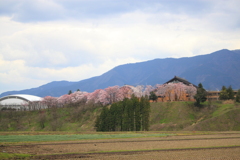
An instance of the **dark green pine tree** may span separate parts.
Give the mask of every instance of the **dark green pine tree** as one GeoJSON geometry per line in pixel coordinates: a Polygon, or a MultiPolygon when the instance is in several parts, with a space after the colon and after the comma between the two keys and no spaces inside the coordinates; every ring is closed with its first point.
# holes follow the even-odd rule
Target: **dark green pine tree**
{"type": "Polygon", "coordinates": [[[142,108],[142,130],[147,131],[149,130],[149,125],[150,109],[150,104],[149,100],[147,96],[143,97],[142,97],[140,101],[141,105],[140,105],[142,108]]]}
{"type": "Polygon", "coordinates": [[[197,92],[195,96],[194,97],[194,98],[196,101],[195,105],[199,107],[201,106],[201,103],[206,101],[207,99],[207,93],[205,89],[204,89],[202,84],[200,82],[197,89],[197,92]]]}
{"type": "Polygon", "coordinates": [[[72,92],[73,91],[69,90],[68,95],[72,94],[72,92]]]}
{"type": "Polygon", "coordinates": [[[97,131],[101,131],[100,126],[101,121],[100,116],[97,116],[97,118],[95,122],[95,126],[94,126],[96,130],[97,131]]]}
{"type": "Polygon", "coordinates": [[[112,104],[110,109],[109,110],[109,119],[110,131],[120,131],[121,127],[122,111],[121,102],[116,102],[118,103],[114,103],[112,104]]]}
{"type": "Polygon", "coordinates": [[[96,131],[132,131],[149,130],[149,125],[150,105],[149,100],[147,96],[145,97],[141,97],[140,102],[138,98],[133,95],[130,99],[125,98],[122,102],[113,103],[109,110],[105,105],[102,110],[101,114],[97,118],[95,122],[95,125],[96,131]]]}
{"type": "Polygon", "coordinates": [[[129,131],[130,126],[128,114],[127,108],[128,108],[126,105],[125,107],[122,119],[122,131],[129,131]]]}
{"type": "Polygon", "coordinates": [[[234,92],[231,86],[230,85],[227,89],[228,97],[228,99],[234,100],[234,92]]]}
{"type": "Polygon", "coordinates": [[[136,107],[138,104],[138,98],[133,94],[131,97],[130,101],[128,105],[129,105],[128,116],[129,114],[130,127],[130,131],[134,131],[135,129],[135,111],[136,107]]]}
{"type": "Polygon", "coordinates": [[[122,129],[122,119],[124,111],[123,104],[121,100],[120,102],[116,103],[115,115],[116,121],[116,126],[115,130],[117,131],[121,131],[122,129]]]}
{"type": "Polygon", "coordinates": [[[128,99],[124,99],[123,103],[124,111],[123,109],[122,124],[122,131],[129,131],[130,129],[130,120],[129,116],[131,101],[128,99]]]}
{"type": "Polygon", "coordinates": [[[108,131],[115,131],[116,125],[116,119],[115,114],[116,110],[115,112],[116,107],[115,106],[111,106],[110,110],[109,108],[108,118],[106,119],[108,119],[108,123],[109,127],[108,126],[108,131]]]}
{"type": "Polygon", "coordinates": [[[220,92],[219,99],[221,100],[225,100],[229,99],[228,91],[227,90],[225,86],[222,86],[222,90],[220,92]]]}
{"type": "Polygon", "coordinates": [[[140,103],[137,97],[134,101],[135,109],[135,131],[140,131],[141,129],[141,114],[140,103]]]}
{"type": "Polygon", "coordinates": [[[100,128],[97,128],[97,131],[109,131],[109,109],[105,106],[104,106],[99,118],[98,123],[98,125],[96,125],[100,128]]]}
{"type": "Polygon", "coordinates": [[[116,130],[118,131],[122,131],[123,129],[123,122],[124,108],[125,107],[123,101],[118,102],[116,103],[117,105],[116,112],[115,117],[116,115],[116,130]]]}
{"type": "Polygon", "coordinates": [[[155,100],[156,102],[158,98],[156,94],[152,91],[151,93],[150,91],[150,94],[149,99],[153,101],[154,102],[155,100]]]}
{"type": "Polygon", "coordinates": [[[240,103],[240,88],[237,93],[235,101],[239,103],[240,103]]]}
{"type": "Polygon", "coordinates": [[[141,128],[140,130],[143,130],[143,124],[144,120],[143,120],[144,106],[144,97],[141,97],[139,105],[140,111],[141,125],[140,129],[141,128]]]}

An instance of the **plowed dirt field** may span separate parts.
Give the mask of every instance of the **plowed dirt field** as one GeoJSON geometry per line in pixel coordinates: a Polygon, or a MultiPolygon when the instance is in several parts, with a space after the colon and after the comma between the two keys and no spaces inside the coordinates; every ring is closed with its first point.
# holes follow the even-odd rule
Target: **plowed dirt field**
{"type": "Polygon", "coordinates": [[[5,144],[0,146],[0,152],[13,153],[25,153],[34,155],[33,159],[102,159],[106,160],[115,159],[135,159],[139,160],[144,159],[181,159],[188,160],[196,159],[194,160],[203,159],[215,159],[219,160],[222,159],[227,160],[240,159],[240,133],[220,134],[202,135],[176,136],[160,137],[138,138],[115,139],[71,141],[57,142],[21,143],[17,145],[11,145],[5,144]]]}

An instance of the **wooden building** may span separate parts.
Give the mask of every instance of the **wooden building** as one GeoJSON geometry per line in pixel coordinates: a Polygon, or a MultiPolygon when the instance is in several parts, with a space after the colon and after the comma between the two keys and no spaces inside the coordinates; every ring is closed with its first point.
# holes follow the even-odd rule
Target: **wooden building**
{"type": "MultiPolygon", "coordinates": [[[[160,88],[158,92],[158,88],[154,90],[155,93],[158,97],[157,102],[179,101],[195,101],[194,97],[193,97],[196,93],[198,87],[185,79],[175,76],[173,78],[166,82],[162,85],[159,87],[164,87],[166,88],[162,89],[162,92],[160,88]],[[171,85],[173,86],[166,86],[169,84],[177,84],[175,83],[180,83],[186,86],[184,87],[178,87],[171,85]],[[192,88],[194,87],[195,89],[192,88]]],[[[207,100],[210,101],[214,101],[219,100],[220,92],[222,91],[207,91],[207,100]]],[[[238,91],[234,89],[234,91],[235,97],[238,91]]]]}
{"type": "Polygon", "coordinates": [[[196,89],[197,87],[197,86],[191,83],[185,79],[175,76],[173,76],[175,77],[166,82],[163,84],[174,83],[179,83],[180,82],[188,86],[191,85],[193,85],[196,89]]]}
{"type": "Polygon", "coordinates": [[[197,90],[197,86],[191,83],[185,79],[175,76],[175,77],[171,79],[162,85],[156,88],[155,93],[158,97],[157,101],[159,102],[176,101],[194,101],[194,100],[193,96],[195,95],[197,90]]]}
{"type": "MultiPolygon", "coordinates": [[[[207,91],[207,100],[210,101],[215,101],[219,100],[220,92],[222,91],[207,91]]],[[[235,98],[238,91],[237,90],[233,90],[235,96],[235,98]]]]}

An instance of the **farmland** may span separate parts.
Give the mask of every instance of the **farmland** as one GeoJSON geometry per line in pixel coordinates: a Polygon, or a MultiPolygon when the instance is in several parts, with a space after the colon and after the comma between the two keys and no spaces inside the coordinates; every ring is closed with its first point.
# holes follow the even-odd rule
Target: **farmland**
{"type": "Polygon", "coordinates": [[[177,102],[155,103],[151,103],[150,124],[150,131],[124,132],[96,132],[94,128],[96,117],[100,114],[102,107],[95,106],[88,108],[74,107],[60,108],[54,112],[50,110],[40,111],[14,112],[9,111],[5,112],[1,112],[0,135],[0,159],[91,159],[165,159],[239,159],[240,155],[240,121],[239,117],[240,113],[240,106],[238,103],[206,102],[202,108],[195,107],[192,102],[177,102]],[[40,121],[42,114],[45,114],[44,128],[41,128],[40,121]],[[53,113],[59,116],[53,120],[53,113]]]}
{"type": "Polygon", "coordinates": [[[6,157],[15,154],[15,157],[22,155],[26,155],[26,159],[34,158],[35,159],[160,159],[158,158],[164,159],[238,159],[240,155],[240,132],[235,131],[227,132],[180,132],[116,132],[112,133],[108,132],[104,133],[89,132],[88,134],[84,133],[44,132],[35,133],[35,132],[19,132],[14,133],[8,132],[0,132],[0,158],[6,157]],[[18,137],[22,135],[22,139],[15,141],[20,138],[18,137]],[[67,139],[65,137],[73,137],[67,139]]]}

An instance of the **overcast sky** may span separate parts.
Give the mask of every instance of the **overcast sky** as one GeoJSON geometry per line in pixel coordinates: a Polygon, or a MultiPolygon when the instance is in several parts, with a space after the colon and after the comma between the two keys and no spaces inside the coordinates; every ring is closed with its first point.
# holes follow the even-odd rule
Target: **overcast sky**
{"type": "Polygon", "coordinates": [[[159,58],[174,57],[172,58],[189,57],[197,55],[207,54],[222,49],[230,49],[228,50],[240,49],[240,0],[125,0],[0,0],[0,93],[7,91],[34,88],[52,81],[66,80],[71,81],[78,81],[95,76],[100,75],[118,65],[122,64],[139,62],[159,58]]]}

